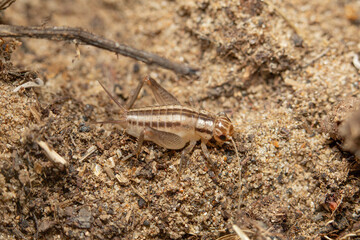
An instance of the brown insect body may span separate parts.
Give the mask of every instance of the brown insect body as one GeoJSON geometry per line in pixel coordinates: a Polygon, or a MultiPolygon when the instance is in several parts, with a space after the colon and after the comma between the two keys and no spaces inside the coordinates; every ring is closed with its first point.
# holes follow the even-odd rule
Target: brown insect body
{"type": "Polygon", "coordinates": [[[143,141],[151,141],[167,149],[183,149],[188,142],[190,144],[183,150],[182,157],[182,164],[185,154],[190,152],[196,144],[197,141],[201,140],[201,146],[204,153],[210,162],[210,156],[205,144],[213,137],[217,142],[221,144],[230,139],[233,143],[232,136],[234,132],[234,128],[229,118],[223,113],[216,115],[202,110],[198,111],[180,104],[177,99],[164,89],[153,79],[147,77],[139,85],[136,90],[134,95],[127,105],[127,107],[123,107],[106,89],[100,82],[100,84],[108,94],[121,108],[122,112],[119,120],[107,121],[101,123],[117,123],[129,134],[139,139],[137,154],[139,154],[143,141]],[[152,90],[155,97],[160,106],[153,106],[135,109],[130,109],[137,97],[144,83],[148,84],[152,90]]]}
{"type": "MultiPolygon", "coordinates": [[[[202,139],[208,141],[214,136],[214,130],[218,136],[227,136],[226,128],[229,124],[223,123],[228,120],[217,121],[217,116],[205,111],[197,111],[188,107],[177,105],[164,105],[130,110],[124,114],[126,125],[122,126],[128,134],[138,138],[145,127],[149,127],[160,131],[172,133],[177,135],[183,140],[174,145],[168,144],[162,147],[173,149],[181,149],[189,142],[193,140],[197,141],[202,139]],[[217,128],[215,122],[219,122],[218,127],[217,128]]],[[[152,138],[145,138],[143,140],[152,141],[152,138]]],[[[226,141],[226,138],[222,140],[218,139],[218,141],[226,141]]],[[[158,143],[156,144],[163,145],[158,143]]]]}

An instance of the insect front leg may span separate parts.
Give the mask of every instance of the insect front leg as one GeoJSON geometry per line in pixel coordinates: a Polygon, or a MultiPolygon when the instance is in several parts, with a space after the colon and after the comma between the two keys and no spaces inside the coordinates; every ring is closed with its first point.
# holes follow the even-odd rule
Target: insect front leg
{"type": "Polygon", "coordinates": [[[211,160],[209,151],[208,150],[206,146],[207,141],[203,140],[201,142],[201,147],[204,154],[207,160],[210,165],[211,168],[215,173],[217,176],[217,170],[215,165],[213,161],[211,160]]]}

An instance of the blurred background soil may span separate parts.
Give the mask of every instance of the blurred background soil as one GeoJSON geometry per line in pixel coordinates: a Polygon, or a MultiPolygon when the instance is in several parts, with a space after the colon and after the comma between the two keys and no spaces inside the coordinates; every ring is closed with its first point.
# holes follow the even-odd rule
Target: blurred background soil
{"type": "MultiPolygon", "coordinates": [[[[180,1],[106,0],[100,1],[70,0],[18,0],[0,14],[2,24],[30,26],[60,26],[79,27],[112,40],[200,69],[196,76],[183,76],[90,46],[77,46],[72,42],[55,41],[24,38],[18,39],[1,39],[0,123],[0,239],[215,239],[225,236],[236,239],[232,225],[236,224],[250,239],[349,239],[360,233],[360,184],[359,180],[360,132],[358,107],[360,71],[352,61],[360,51],[360,1],[350,0],[304,1],[251,0],[229,1],[190,0],[180,1]],[[156,79],[183,103],[213,112],[226,111],[237,127],[235,138],[241,159],[237,159],[232,145],[210,146],[211,156],[218,170],[216,174],[210,169],[198,145],[190,156],[180,184],[175,181],[181,152],[163,149],[151,143],[146,143],[139,159],[126,157],[136,149],[136,139],[125,134],[115,125],[95,125],[90,122],[116,118],[119,111],[96,81],[101,80],[123,103],[141,79],[148,75],[156,79]],[[61,170],[49,160],[39,146],[37,141],[44,141],[70,164],[61,170]],[[44,86],[12,92],[17,86],[37,79],[44,80],[44,86]],[[239,160],[241,164],[241,181],[239,177],[239,160]]],[[[153,105],[154,101],[149,90],[145,88],[135,106],[153,105]]]]}

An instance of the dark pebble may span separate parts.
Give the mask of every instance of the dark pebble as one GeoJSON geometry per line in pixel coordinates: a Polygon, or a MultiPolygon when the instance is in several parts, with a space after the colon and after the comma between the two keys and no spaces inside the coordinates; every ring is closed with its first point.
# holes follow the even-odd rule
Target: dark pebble
{"type": "Polygon", "coordinates": [[[294,45],[296,46],[294,47],[303,47],[303,40],[299,35],[295,34],[294,33],[291,37],[291,41],[292,40],[294,45]]]}
{"type": "Polygon", "coordinates": [[[150,222],[147,220],[146,219],[143,223],[144,226],[149,227],[150,226],[150,222]]]}
{"type": "Polygon", "coordinates": [[[29,226],[29,222],[25,219],[21,221],[20,222],[19,224],[22,229],[28,228],[29,226]]]}
{"type": "Polygon", "coordinates": [[[139,208],[144,208],[146,204],[145,200],[141,198],[139,198],[138,203],[139,208]]]}
{"type": "Polygon", "coordinates": [[[80,123],[79,132],[89,132],[91,128],[90,127],[85,125],[84,123],[80,123]]]}
{"type": "Polygon", "coordinates": [[[133,71],[134,73],[138,73],[140,69],[140,65],[137,63],[136,62],[133,66],[133,71]]]}

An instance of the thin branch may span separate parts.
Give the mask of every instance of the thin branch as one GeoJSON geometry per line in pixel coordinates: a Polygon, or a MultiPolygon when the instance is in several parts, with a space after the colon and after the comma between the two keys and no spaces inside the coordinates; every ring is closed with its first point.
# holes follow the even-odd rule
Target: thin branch
{"type": "Polygon", "coordinates": [[[312,59],[308,62],[302,66],[300,67],[305,68],[311,65],[324,56],[329,52],[330,48],[327,48],[324,50],[319,54],[312,59]]]}
{"type": "Polygon", "coordinates": [[[5,10],[7,8],[17,0],[1,0],[0,3],[0,10],[5,10]]]}
{"type": "Polygon", "coordinates": [[[301,35],[297,27],[287,18],[286,14],[285,14],[278,8],[272,3],[270,1],[266,0],[262,0],[262,2],[263,2],[273,9],[277,15],[284,19],[286,23],[290,26],[301,39],[304,39],[301,35]]]}
{"type": "Polygon", "coordinates": [[[22,26],[0,25],[0,37],[25,37],[46,39],[55,40],[69,41],[69,40],[73,41],[77,44],[90,45],[113,52],[138,60],[150,65],[155,64],[159,66],[173,71],[180,74],[189,75],[195,74],[198,70],[181,64],[172,62],[169,60],[152,53],[136,49],[126,45],[118,43],[83,30],[79,28],[61,27],[28,27],[22,26]]]}

